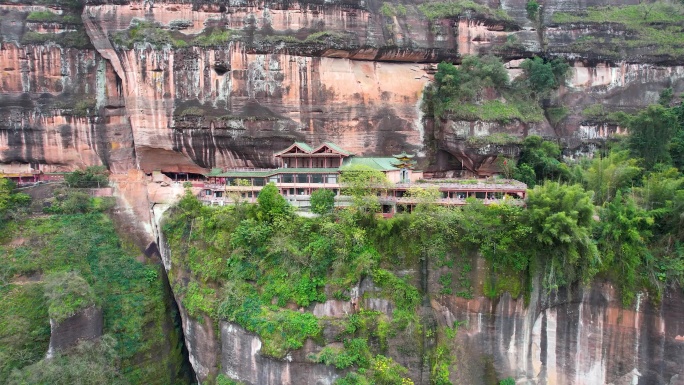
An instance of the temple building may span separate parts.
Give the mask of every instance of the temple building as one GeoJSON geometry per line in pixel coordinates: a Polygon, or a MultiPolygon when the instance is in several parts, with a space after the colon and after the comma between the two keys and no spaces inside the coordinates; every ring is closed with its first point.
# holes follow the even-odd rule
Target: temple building
{"type": "Polygon", "coordinates": [[[423,172],[414,169],[416,164],[414,156],[405,152],[389,157],[359,157],[335,144],[327,142],[314,148],[304,143],[296,142],[287,148],[274,154],[281,167],[273,169],[213,169],[207,176],[200,198],[205,204],[222,205],[238,201],[255,202],[259,191],[268,183],[274,183],[284,197],[292,204],[300,209],[307,210],[310,205],[310,196],[316,189],[329,189],[335,193],[337,206],[348,205],[349,199],[341,194],[340,176],[346,169],[362,166],[382,172],[390,183],[389,187],[383,190],[380,199],[385,214],[391,215],[396,212],[406,209],[410,210],[416,203],[407,193],[411,188],[435,186],[442,195],[438,203],[449,205],[463,205],[467,198],[477,198],[489,203],[507,199],[520,201],[525,198],[527,186],[523,183],[511,180],[457,180],[423,179],[423,172]]]}
{"type": "Polygon", "coordinates": [[[46,182],[63,181],[66,173],[60,172],[46,173],[40,170],[37,165],[27,164],[11,163],[9,164],[0,164],[0,178],[4,178],[9,179],[16,183],[18,186],[31,185],[40,182],[46,182]]]}

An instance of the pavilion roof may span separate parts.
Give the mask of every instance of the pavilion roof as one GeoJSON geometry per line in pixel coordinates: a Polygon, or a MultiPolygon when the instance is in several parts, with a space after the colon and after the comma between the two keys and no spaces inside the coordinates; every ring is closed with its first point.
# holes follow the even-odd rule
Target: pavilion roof
{"type": "Polygon", "coordinates": [[[367,166],[375,170],[384,171],[388,171],[397,170],[399,169],[393,165],[396,163],[396,159],[392,157],[353,157],[351,158],[347,158],[343,163],[343,167],[353,166],[360,165],[367,166]]]}

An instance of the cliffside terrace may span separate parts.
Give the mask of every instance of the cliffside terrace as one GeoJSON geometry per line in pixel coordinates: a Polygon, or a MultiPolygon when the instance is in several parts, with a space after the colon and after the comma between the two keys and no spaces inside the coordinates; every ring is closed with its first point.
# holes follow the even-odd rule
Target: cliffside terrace
{"type": "MultiPolygon", "coordinates": [[[[211,205],[225,205],[239,201],[255,203],[260,190],[268,183],[274,183],[281,193],[291,204],[306,211],[309,207],[311,193],[318,189],[330,189],[336,194],[336,207],[348,206],[349,198],[341,194],[343,187],[339,181],[339,170],[323,169],[289,169],[285,168],[266,171],[228,171],[210,176],[199,196],[200,200],[211,205]]],[[[411,196],[411,191],[415,189],[435,188],[441,193],[436,203],[444,205],[464,205],[469,198],[481,200],[486,204],[506,202],[522,202],[526,197],[527,185],[519,181],[502,179],[472,180],[453,180],[428,179],[415,182],[397,183],[378,189],[378,195],[385,215],[410,209],[420,202],[418,198],[411,196]]]]}

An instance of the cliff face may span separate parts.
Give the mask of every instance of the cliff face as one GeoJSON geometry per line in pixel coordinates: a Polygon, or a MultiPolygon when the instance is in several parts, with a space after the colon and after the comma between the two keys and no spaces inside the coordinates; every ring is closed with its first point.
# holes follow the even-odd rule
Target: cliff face
{"type": "MultiPolygon", "coordinates": [[[[473,257],[462,263],[475,267],[465,275],[472,286],[470,299],[444,293],[441,278],[446,272],[456,277],[463,273],[460,266],[450,268],[429,262],[427,277],[422,276],[418,265],[397,266],[396,272],[418,287],[424,279],[427,299],[420,308],[421,330],[400,331],[388,339],[383,351],[409,370],[408,374],[415,384],[433,384],[435,379],[426,360],[434,346],[446,346],[452,355],[449,380],[456,384],[490,385],[505,377],[513,377],[517,384],[544,385],[648,384],[679,385],[684,384],[684,297],[679,287],[666,291],[662,299],[656,301],[640,293],[632,306],[624,308],[616,289],[610,284],[599,280],[588,287],[574,285],[570,288],[551,292],[544,289],[535,281],[530,299],[514,299],[507,293],[495,299],[486,296],[486,283],[491,273],[482,257],[473,257]],[[454,330],[452,335],[443,331],[454,330]]],[[[230,322],[213,320],[207,316],[191,318],[181,304],[183,325],[191,361],[200,381],[222,374],[250,385],[287,384],[330,384],[347,373],[330,365],[317,364],[313,358],[326,345],[339,343],[336,337],[347,316],[361,309],[378,312],[391,318],[396,305],[382,296],[370,278],[365,278],[350,290],[350,300],[329,300],[298,310],[311,313],[324,322],[322,341],[308,339],[302,348],[288,353],[283,360],[262,355],[262,342],[259,337],[230,322]]],[[[197,275],[185,266],[175,266],[163,235],[160,231],[161,254],[177,292],[182,292],[197,275]]],[[[155,215],[160,222],[165,207],[155,206],[155,215]]],[[[183,303],[181,293],[178,303],[183,303]]]]}
{"type": "MultiPolygon", "coordinates": [[[[596,102],[610,109],[635,109],[656,101],[658,92],[667,85],[684,92],[682,67],[669,65],[678,60],[677,52],[651,56],[635,43],[614,55],[591,55],[576,43],[584,36],[622,35],[597,23],[580,23],[553,19],[560,12],[578,12],[612,2],[545,2],[539,21],[526,17],[524,0],[482,3],[491,8],[459,14],[424,10],[421,5],[371,2],[295,3],[262,3],[200,4],[156,3],[153,8],[137,3],[86,5],[79,20],[30,17],[31,13],[48,11],[66,15],[75,11],[32,5],[0,5],[3,14],[0,58],[3,74],[0,84],[0,162],[32,163],[47,171],[65,170],[104,163],[117,173],[131,169],[197,172],[210,167],[273,166],[272,152],[296,140],[311,142],[337,141],[358,154],[385,154],[403,149],[423,153],[437,148],[486,171],[491,160],[484,160],[459,137],[501,132],[522,136],[533,133],[565,139],[573,148],[587,140],[604,138],[617,128],[589,122],[580,112],[596,102]],[[434,125],[424,119],[420,107],[423,90],[431,79],[435,63],[445,60],[458,61],[462,55],[492,53],[511,60],[543,53],[568,57],[573,63],[573,75],[556,100],[571,109],[562,122],[500,124],[496,122],[457,122],[434,125]],[[230,31],[217,41],[214,28],[230,31]],[[66,38],[78,33],[85,41],[66,38]]],[[[517,59],[508,63],[513,77],[520,72],[517,59]]]]}
{"type": "MultiPolygon", "coordinates": [[[[386,3],[378,1],[270,2],[236,0],[226,4],[157,2],[152,8],[136,2],[94,2],[76,10],[31,4],[0,4],[0,164],[21,163],[46,171],[66,171],[102,163],[111,169],[121,208],[140,244],[162,243],[149,209],[150,204],[168,200],[163,191],[147,189],[144,172],[199,172],[211,167],[272,167],[273,153],[297,140],[314,144],[331,140],[360,155],[385,155],[403,150],[435,155],[437,169],[463,168],[487,174],[495,169],[497,155],[516,156],[517,146],[469,143],[468,138],[504,133],[520,137],[535,133],[564,142],[569,155],[585,152],[622,128],[587,118],[582,111],[598,103],[608,111],[636,109],[654,103],[665,86],[684,93],[684,68],[678,47],[669,50],[635,39],[634,25],[555,17],[563,13],[581,13],[600,5],[639,5],[639,0],[544,1],[541,17],[531,20],[525,12],[526,0],[478,1],[492,11],[436,12],[428,18],[418,2],[386,3]],[[567,116],[553,124],[547,117],[536,123],[425,119],[421,107],[424,90],[441,60],[458,62],[465,54],[494,54],[503,57],[512,77],[521,74],[520,59],[534,55],[562,56],[572,64],[571,76],[552,101],[568,108],[567,116]],[[29,15],[48,11],[61,16],[42,18],[29,15]],[[213,29],[230,31],[218,37],[213,29]],[[599,50],[612,44],[620,50],[599,50]],[[505,11],[506,18],[492,10],[505,11]]],[[[597,283],[590,288],[552,295],[537,292],[528,305],[505,295],[496,302],[479,295],[471,300],[435,295],[428,308],[441,326],[467,320],[452,343],[458,362],[452,382],[481,384],[489,371],[515,377],[521,383],[548,384],[680,384],[684,379],[684,310],[680,293],[672,292],[657,305],[642,297],[634,309],[622,309],[611,286],[597,283]]],[[[321,349],[311,343],[290,359],[276,360],[259,356],[259,339],[233,324],[194,320],[181,308],[191,361],[200,380],[222,372],[251,384],[331,382],[342,373],[306,360],[306,353],[321,349]]],[[[416,383],[429,383],[417,352],[402,357],[416,383]]],[[[351,303],[330,303],[322,315],[340,316],[351,303]]],[[[368,305],[383,311],[386,304],[379,300],[368,305]]],[[[166,269],[183,276],[166,258],[166,269]]]]}
{"type": "Polygon", "coordinates": [[[433,299],[431,303],[439,322],[449,326],[455,321],[464,322],[463,330],[454,341],[457,363],[457,383],[485,384],[487,371],[495,368],[496,372],[530,384],[681,384],[684,378],[684,325],[681,316],[683,310],[681,290],[668,292],[660,304],[654,305],[652,301],[640,295],[635,306],[627,309],[622,307],[613,287],[606,283],[597,283],[588,288],[579,288],[550,295],[539,294],[526,306],[522,299],[514,300],[507,294],[495,301],[484,298],[468,300],[446,296],[433,299]]]}

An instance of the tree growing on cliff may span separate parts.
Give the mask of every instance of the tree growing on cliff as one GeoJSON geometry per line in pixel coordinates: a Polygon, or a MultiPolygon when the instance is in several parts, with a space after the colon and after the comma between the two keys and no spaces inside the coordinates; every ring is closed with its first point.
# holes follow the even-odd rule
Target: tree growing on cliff
{"type": "Polygon", "coordinates": [[[518,179],[518,177],[525,178],[524,182],[529,182],[532,176],[528,169],[524,169],[524,165],[529,166],[534,172],[534,176],[537,182],[541,182],[548,179],[553,180],[567,180],[569,176],[569,169],[566,164],[561,162],[561,151],[559,145],[553,142],[544,140],[538,136],[530,135],[523,141],[523,145],[518,164],[518,172],[514,178],[518,179]]]}
{"type": "Polygon", "coordinates": [[[634,156],[643,159],[644,166],[650,171],[656,163],[666,163],[670,162],[669,146],[670,142],[677,130],[677,117],[671,110],[666,108],[661,105],[651,105],[646,109],[627,119],[627,125],[630,135],[628,140],[629,148],[634,156]]]}
{"type": "Polygon", "coordinates": [[[95,304],[95,294],[87,281],[76,272],[61,272],[49,275],[45,281],[45,295],[48,300],[48,310],[50,317],[54,322],[59,323],[63,321],[77,312],[91,305],[95,304]]]}
{"type": "Polygon", "coordinates": [[[579,280],[587,282],[599,271],[599,258],[596,245],[591,236],[591,230],[593,222],[594,208],[590,193],[586,192],[580,185],[563,185],[556,182],[547,182],[540,186],[537,186],[529,192],[525,214],[524,223],[531,227],[531,236],[530,250],[534,253],[545,268],[544,283],[547,290],[555,289],[579,280]]]}
{"type": "Polygon", "coordinates": [[[335,194],[332,190],[326,189],[316,189],[311,195],[310,201],[312,213],[321,214],[321,215],[330,213],[334,207],[334,202],[335,194]]]}
{"type": "Polygon", "coordinates": [[[278,219],[286,216],[291,212],[291,208],[283,196],[279,192],[274,183],[269,183],[261,190],[257,198],[258,206],[258,217],[269,222],[273,222],[278,219]]]}
{"type": "Polygon", "coordinates": [[[651,234],[650,230],[654,220],[643,210],[638,208],[633,200],[628,197],[624,197],[619,190],[614,199],[600,210],[600,221],[597,225],[596,237],[601,254],[603,267],[617,284],[621,291],[623,305],[628,306],[633,302],[636,293],[639,268],[650,255],[647,245],[651,234]]]}
{"type": "Polygon", "coordinates": [[[568,74],[570,67],[565,61],[561,59],[546,60],[535,56],[534,58],[525,60],[521,65],[523,72],[523,80],[538,99],[542,99],[547,98],[552,90],[556,89],[564,83],[568,74]]]}
{"type": "Polygon", "coordinates": [[[377,194],[381,191],[387,188],[389,183],[384,173],[365,165],[354,165],[341,169],[340,182],[342,186],[342,194],[347,195],[352,197],[352,207],[358,210],[364,211],[375,212],[379,211],[380,206],[377,194]]]}
{"type": "Polygon", "coordinates": [[[10,179],[0,178],[0,229],[3,223],[5,223],[7,219],[13,216],[16,212],[17,208],[27,205],[31,199],[27,194],[14,192],[16,185],[10,179]]]}
{"type": "Polygon", "coordinates": [[[65,181],[69,187],[78,188],[91,188],[108,187],[108,172],[105,166],[91,166],[83,170],[77,170],[65,176],[65,181]]]}

